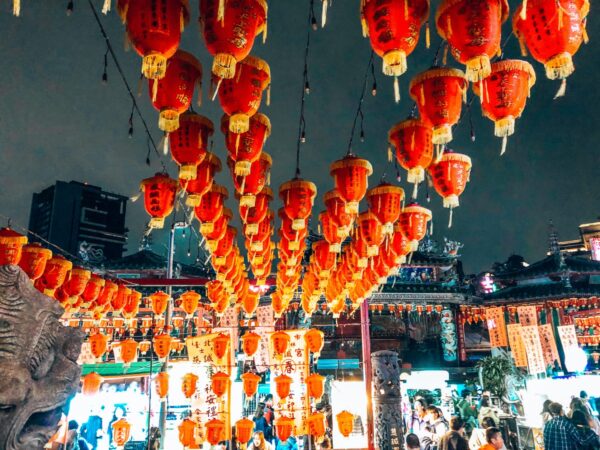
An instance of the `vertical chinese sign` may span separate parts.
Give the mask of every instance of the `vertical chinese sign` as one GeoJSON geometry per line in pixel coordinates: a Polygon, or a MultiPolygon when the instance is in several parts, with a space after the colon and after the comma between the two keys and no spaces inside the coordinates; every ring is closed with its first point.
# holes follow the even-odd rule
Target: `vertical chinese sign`
{"type": "Polygon", "coordinates": [[[516,367],[527,367],[527,357],[525,347],[523,340],[521,336],[521,324],[507,324],[508,338],[509,342],[512,356],[514,360],[516,367]]]}
{"type": "Polygon", "coordinates": [[[253,330],[262,337],[261,338],[258,351],[254,356],[255,367],[259,373],[267,371],[268,369],[270,357],[269,356],[269,336],[274,330],[275,321],[274,320],[273,310],[270,304],[267,306],[259,306],[257,309],[257,329],[253,330]]]}
{"type": "Polygon", "coordinates": [[[503,308],[499,307],[486,308],[486,318],[488,331],[489,331],[491,347],[495,348],[498,347],[508,347],[508,339],[503,308]]]}
{"type": "Polygon", "coordinates": [[[527,356],[529,374],[533,375],[547,372],[546,371],[546,365],[544,359],[544,355],[541,344],[538,327],[534,325],[530,326],[521,326],[521,335],[525,348],[527,356]]]}
{"type": "Polygon", "coordinates": [[[547,365],[554,365],[554,361],[559,361],[559,356],[555,339],[551,324],[545,324],[538,327],[542,348],[544,355],[544,360],[547,365]]]}
{"type": "Polygon", "coordinates": [[[536,306],[521,306],[517,308],[517,312],[519,319],[519,323],[523,326],[538,326],[537,315],[537,311],[536,306]]]}

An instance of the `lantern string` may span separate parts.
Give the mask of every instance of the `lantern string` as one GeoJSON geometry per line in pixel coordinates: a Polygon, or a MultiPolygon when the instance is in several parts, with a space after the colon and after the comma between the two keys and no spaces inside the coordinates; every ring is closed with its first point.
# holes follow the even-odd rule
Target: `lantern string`
{"type": "MultiPolygon", "coordinates": [[[[129,138],[132,138],[134,129],[133,128],[133,122],[134,110],[134,106],[132,103],[132,107],[128,121],[129,126],[128,135],[129,138]]],[[[148,149],[149,151],[149,146],[148,149]]]]}
{"type": "Polygon", "coordinates": [[[306,138],[305,102],[306,97],[310,92],[310,88],[308,74],[308,60],[310,45],[311,32],[316,21],[314,10],[314,0],[309,1],[308,25],[306,42],[304,54],[304,60],[302,86],[301,94],[300,113],[298,131],[298,136],[296,154],[296,160],[295,177],[300,178],[300,145],[305,142],[306,138]]]}
{"type": "Polygon", "coordinates": [[[66,12],[67,16],[70,16],[73,12],[74,8],[74,4],[73,0],[70,0],[67,5],[66,12]]]}
{"type": "Polygon", "coordinates": [[[108,82],[108,76],[107,72],[108,64],[108,55],[109,51],[108,46],[104,55],[103,71],[102,78],[102,83],[106,85],[108,82]]]}
{"type": "Polygon", "coordinates": [[[366,88],[370,73],[372,69],[374,57],[374,52],[375,51],[371,50],[368,64],[366,68],[363,80],[361,94],[359,98],[357,109],[354,118],[349,140],[348,147],[346,155],[352,155],[352,146],[356,129],[358,119],[361,118],[360,128],[361,132],[360,137],[362,142],[364,139],[364,128],[363,130],[364,115],[362,109],[366,88]]]}

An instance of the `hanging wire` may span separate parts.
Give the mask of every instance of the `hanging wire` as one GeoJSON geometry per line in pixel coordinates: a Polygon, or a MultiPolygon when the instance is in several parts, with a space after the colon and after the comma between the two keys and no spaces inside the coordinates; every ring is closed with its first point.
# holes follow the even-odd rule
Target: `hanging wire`
{"type": "Polygon", "coordinates": [[[104,55],[103,71],[102,78],[102,84],[106,85],[108,82],[108,76],[107,72],[108,62],[108,55],[109,51],[108,46],[104,55]]]}
{"type": "Polygon", "coordinates": [[[364,139],[364,130],[363,126],[364,116],[362,109],[367,84],[370,73],[372,69],[374,58],[374,52],[375,51],[371,50],[368,64],[366,68],[365,73],[363,80],[361,93],[358,104],[352,127],[349,141],[348,146],[347,155],[352,155],[352,144],[354,139],[354,135],[356,130],[357,122],[359,117],[361,118],[360,127],[360,137],[362,142],[364,139]]]}
{"type": "Polygon", "coordinates": [[[133,126],[133,122],[134,110],[135,107],[132,103],[132,107],[128,121],[129,126],[128,133],[128,137],[131,138],[132,138],[134,130],[133,126]]]}
{"type": "Polygon", "coordinates": [[[376,96],[377,92],[377,81],[376,77],[374,64],[371,64],[371,74],[373,81],[371,92],[372,96],[376,96]]]}
{"type": "Polygon", "coordinates": [[[70,16],[73,12],[74,8],[74,4],[73,0],[70,0],[67,5],[66,10],[67,17],[68,16],[70,16]]]}

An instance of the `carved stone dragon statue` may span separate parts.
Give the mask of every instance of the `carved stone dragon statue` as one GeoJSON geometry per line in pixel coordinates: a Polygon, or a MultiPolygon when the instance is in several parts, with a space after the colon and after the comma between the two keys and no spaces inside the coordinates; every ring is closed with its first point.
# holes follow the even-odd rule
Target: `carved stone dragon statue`
{"type": "Polygon", "coordinates": [[[42,294],[35,289],[27,276],[17,265],[0,266],[0,450],[33,450],[42,449],[56,431],[61,415],[69,398],[77,391],[80,377],[80,368],[76,362],[81,350],[83,335],[81,331],[63,326],[59,320],[64,311],[59,303],[42,294]]]}

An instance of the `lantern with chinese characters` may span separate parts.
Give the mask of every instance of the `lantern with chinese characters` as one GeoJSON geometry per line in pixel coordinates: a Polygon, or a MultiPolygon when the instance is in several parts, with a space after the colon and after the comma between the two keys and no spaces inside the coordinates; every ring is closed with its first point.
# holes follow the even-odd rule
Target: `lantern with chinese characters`
{"type": "Polygon", "coordinates": [[[85,289],[86,286],[91,277],[91,271],[78,267],[76,267],[71,270],[70,275],[63,285],[63,289],[69,297],[77,297],[81,295],[85,289]]]}
{"type": "Polygon", "coordinates": [[[281,360],[287,351],[289,347],[290,343],[290,336],[284,331],[278,331],[271,334],[270,339],[271,344],[277,358],[281,360]]]}
{"type": "Polygon", "coordinates": [[[55,290],[63,284],[69,272],[72,268],[72,263],[60,255],[54,255],[51,259],[47,261],[43,275],[38,279],[35,285],[38,290],[42,291],[45,295],[54,296],[55,290]]]}
{"type": "Polygon", "coordinates": [[[196,391],[197,384],[198,380],[198,376],[192,373],[187,373],[182,379],[182,383],[181,388],[184,395],[188,399],[192,397],[196,391]]]}
{"type": "Polygon", "coordinates": [[[429,168],[434,187],[438,194],[443,197],[443,206],[450,209],[450,220],[449,227],[452,223],[452,209],[459,206],[459,197],[463,192],[470,177],[471,163],[471,159],[466,155],[456,153],[446,150],[439,162],[434,162],[429,168]]]}
{"type": "Polygon", "coordinates": [[[260,301],[260,296],[259,292],[253,292],[249,290],[246,294],[242,299],[242,308],[246,316],[246,317],[250,317],[255,313],[260,301]]]}
{"type": "Polygon", "coordinates": [[[154,337],[154,351],[160,360],[164,361],[169,354],[171,350],[172,338],[169,334],[163,334],[158,335],[154,337]]]}
{"type": "Polygon", "coordinates": [[[466,77],[468,81],[477,82],[488,76],[491,72],[490,59],[498,54],[500,50],[501,32],[502,23],[508,18],[509,8],[507,0],[489,0],[483,1],[461,0],[443,0],[439,5],[436,15],[436,23],[439,34],[448,42],[450,50],[455,59],[466,66],[466,77]]]}
{"type": "Polygon", "coordinates": [[[108,338],[105,334],[99,333],[92,334],[89,339],[90,346],[90,350],[92,354],[96,359],[96,361],[100,361],[104,354],[106,353],[108,344],[108,338]]]}
{"type": "Polygon", "coordinates": [[[280,208],[278,212],[278,216],[281,222],[279,233],[282,239],[285,239],[289,241],[289,250],[295,251],[300,249],[300,243],[304,241],[308,233],[308,230],[306,226],[306,218],[304,221],[304,226],[300,229],[296,230],[293,228],[294,222],[287,214],[284,208],[280,208]]]}
{"type": "Polygon", "coordinates": [[[273,197],[273,191],[268,187],[266,186],[256,195],[254,205],[253,207],[240,204],[239,209],[240,217],[242,221],[246,226],[246,230],[248,235],[256,234],[258,223],[262,222],[266,216],[269,208],[269,204],[273,197]]]}
{"type": "Polygon", "coordinates": [[[52,251],[43,247],[38,243],[32,243],[24,246],[22,249],[21,257],[18,265],[22,268],[32,281],[34,281],[41,277],[44,272],[47,262],[52,256],[52,251]]]}
{"type": "Polygon", "coordinates": [[[98,373],[94,372],[90,372],[82,378],[82,393],[87,396],[92,396],[98,393],[101,385],[103,381],[103,379],[98,373]]]}
{"type": "Polygon", "coordinates": [[[239,194],[240,206],[254,207],[256,201],[256,197],[266,185],[270,176],[269,173],[272,163],[271,156],[264,151],[257,160],[251,163],[250,169],[247,175],[238,176],[233,173],[233,168],[234,164],[232,160],[228,158],[228,164],[232,171],[232,176],[236,193],[239,194]]]}
{"type": "Polygon", "coordinates": [[[212,68],[212,72],[216,77],[228,79],[235,77],[236,64],[248,56],[252,48],[256,36],[262,32],[266,37],[267,17],[267,0],[245,0],[232,2],[225,0],[200,0],[200,22],[203,35],[208,51],[214,58],[212,68]]]}
{"type": "Polygon", "coordinates": [[[178,427],[178,434],[180,443],[184,446],[184,449],[193,448],[197,448],[197,444],[196,439],[198,432],[198,423],[188,417],[181,422],[178,427]]]}
{"type": "Polygon", "coordinates": [[[250,331],[241,336],[242,344],[242,350],[246,356],[251,357],[255,354],[258,349],[261,338],[262,337],[258,334],[250,331]]]}
{"type": "Polygon", "coordinates": [[[340,253],[341,249],[341,245],[343,238],[339,233],[339,227],[332,218],[328,211],[324,211],[319,214],[319,220],[321,228],[321,231],[325,240],[329,243],[329,251],[333,253],[340,253]]]}
{"type": "Polygon", "coordinates": [[[323,396],[324,390],[324,385],[325,377],[315,373],[310,375],[306,379],[307,390],[310,397],[314,398],[316,401],[320,401],[321,397],[323,396]]]}
{"type": "Polygon", "coordinates": [[[363,35],[368,35],[374,52],[383,59],[383,71],[384,75],[398,77],[407,71],[407,58],[417,46],[421,27],[426,21],[429,14],[429,0],[400,1],[382,2],[374,0],[362,0],[361,19],[363,30],[363,35]]]}
{"type": "Polygon", "coordinates": [[[507,137],[514,133],[515,122],[521,115],[525,107],[531,88],[535,84],[536,78],[534,70],[528,62],[519,60],[500,60],[491,65],[491,75],[486,78],[479,84],[473,85],[473,90],[481,99],[481,106],[483,114],[495,123],[494,135],[503,138],[501,155],[506,149],[507,137]]]}
{"type": "Polygon", "coordinates": [[[209,191],[213,185],[215,173],[219,173],[222,169],[220,159],[213,153],[207,152],[202,162],[197,166],[195,178],[190,180],[180,180],[180,183],[187,193],[186,205],[188,206],[195,207],[199,205],[203,195],[209,191]]]}
{"type": "Polygon", "coordinates": [[[352,432],[354,428],[354,415],[346,410],[344,410],[336,415],[336,421],[340,432],[344,437],[348,437],[352,432]]]}
{"type": "Polygon", "coordinates": [[[202,234],[212,232],[214,228],[214,223],[221,215],[223,211],[225,201],[228,197],[228,192],[226,188],[217,184],[213,184],[211,188],[202,197],[199,205],[195,209],[195,216],[201,223],[200,229],[202,234]]]}
{"type": "Polygon", "coordinates": [[[222,239],[218,241],[216,249],[212,252],[213,260],[213,266],[219,266],[225,264],[226,258],[230,253],[233,249],[235,245],[235,240],[237,233],[237,229],[232,226],[228,226],[225,235],[222,239]]]}
{"type": "Polygon", "coordinates": [[[325,417],[323,413],[315,412],[310,414],[306,420],[309,434],[315,438],[320,439],[325,436],[325,417]]]}
{"type": "Polygon", "coordinates": [[[172,212],[174,205],[175,197],[178,188],[178,184],[177,180],[172,179],[165,173],[158,173],[154,176],[143,180],[141,184],[140,188],[144,193],[145,208],[151,219],[149,224],[150,228],[163,229],[165,218],[172,212]]]}
{"type": "Polygon", "coordinates": [[[253,397],[258,390],[258,385],[261,379],[259,375],[252,373],[243,373],[241,377],[243,384],[243,389],[246,397],[253,397]]]}
{"type": "Polygon", "coordinates": [[[85,287],[82,293],[81,292],[81,297],[85,303],[90,304],[95,301],[96,301],[105,285],[105,280],[94,274],[92,274],[85,287]]]}
{"type": "Polygon", "coordinates": [[[373,169],[369,161],[357,157],[353,155],[348,155],[341,159],[331,164],[330,173],[334,178],[335,186],[341,197],[346,202],[345,209],[346,213],[354,215],[358,214],[359,203],[365,195],[368,187],[368,178],[372,173],[373,169]]]}
{"type": "Polygon", "coordinates": [[[526,0],[515,11],[513,19],[513,30],[520,42],[523,54],[526,54],[525,45],[535,60],[545,65],[546,76],[550,79],[566,79],[574,70],[572,58],[583,41],[587,41],[587,34],[585,28],[585,20],[590,8],[589,0],[526,0]]]}
{"type": "Polygon", "coordinates": [[[254,427],[254,421],[246,418],[242,418],[235,423],[235,433],[236,441],[241,444],[246,444],[250,441],[254,427]]]}
{"type": "Polygon", "coordinates": [[[269,65],[263,60],[254,56],[249,56],[236,65],[236,72],[234,77],[230,79],[224,79],[221,83],[218,94],[223,111],[229,116],[229,131],[233,133],[240,134],[249,131],[250,127],[250,119],[259,109],[263,92],[270,83],[270,72],[269,65]]]}
{"type": "Polygon", "coordinates": [[[258,112],[250,118],[248,131],[240,134],[236,134],[229,131],[229,116],[224,115],[221,121],[221,129],[225,136],[225,141],[229,156],[234,163],[234,175],[239,176],[249,175],[251,164],[259,158],[265,143],[271,132],[271,124],[267,116],[258,112]]]}
{"type": "Polygon", "coordinates": [[[463,96],[466,96],[467,82],[462,71],[457,69],[436,67],[430,69],[415,76],[411,81],[409,90],[411,96],[416,103],[423,122],[427,125],[433,127],[432,142],[436,144],[444,144],[452,141],[452,126],[457,123],[460,117],[463,96]]]}
{"type": "Polygon", "coordinates": [[[319,277],[321,278],[325,278],[329,277],[336,264],[336,253],[330,252],[329,243],[323,239],[312,243],[313,255],[312,253],[313,260],[317,268],[319,277]]]}
{"type": "Polygon", "coordinates": [[[219,359],[224,358],[229,348],[230,340],[229,334],[219,333],[216,337],[212,339],[213,349],[215,356],[219,359]]]}
{"type": "Polygon", "coordinates": [[[292,434],[294,426],[294,419],[283,415],[280,415],[274,422],[275,427],[277,436],[280,441],[285,442],[292,434]]]}
{"type": "Polygon", "coordinates": [[[377,186],[369,190],[366,194],[369,206],[369,210],[373,213],[382,225],[382,231],[384,235],[390,235],[393,231],[393,225],[398,219],[402,206],[402,201],[404,198],[404,189],[389,183],[382,182],[377,186]]]}
{"type": "Polygon", "coordinates": [[[118,0],[118,7],[119,14],[126,25],[128,37],[138,54],[143,57],[142,72],[147,79],[159,79],[164,77],[167,69],[167,60],[175,54],[179,46],[182,29],[189,19],[189,6],[187,0],[162,0],[158,2],[149,2],[145,0],[118,0]]]}
{"type": "Polygon", "coordinates": [[[291,386],[293,379],[285,374],[282,374],[274,378],[274,380],[276,387],[276,392],[280,400],[284,400],[290,394],[291,386]]]}
{"type": "Polygon", "coordinates": [[[295,178],[282,184],[279,190],[279,196],[283,203],[283,208],[287,216],[292,222],[292,230],[303,230],[306,226],[306,221],[311,214],[313,204],[317,191],[315,184],[309,181],[298,178],[295,178]]]}
{"type": "Polygon", "coordinates": [[[394,145],[396,158],[400,166],[407,170],[407,182],[415,184],[415,189],[413,193],[413,198],[416,197],[416,193],[417,185],[425,179],[425,169],[431,164],[433,157],[432,128],[419,119],[409,118],[393,126],[388,133],[388,139],[390,143],[394,145]]]}
{"type": "Polygon", "coordinates": [[[346,202],[340,193],[336,188],[324,194],[323,199],[326,208],[332,220],[338,225],[339,229],[338,234],[343,239],[348,236],[352,224],[354,219],[354,214],[349,214],[346,210],[346,202]]]}
{"type": "Polygon", "coordinates": [[[119,343],[121,359],[123,362],[125,368],[129,367],[131,363],[137,359],[138,346],[138,342],[132,339],[126,339],[119,343]]]}
{"type": "Polygon", "coordinates": [[[358,225],[356,240],[358,241],[362,240],[367,246],[367,256],[369,257],[378,255],[380,247],[384,240],[385,236],[383,233],[383,229],[382,224],[377,217],[377,216],[370,211],[366,211],[359,214],[357,221],[358,225]]]}
{"type": "Polygon", "coordinates": [[[0,265],[4,265],[11,264],[15,265],[19,263],[22,255],[22,251],[23,247],[28,241],[27,237],[18,233],[10,228],[0,228],[0,265]]]}
{"type": "Polygon", "coordinates": [[[228,208],[224,207],[221,215],[213,224],[213,228],[211,232],[206,232],[202,234],[206,240],[208,248],[211,253],[215,252],[220,241],[225,237],[232,218],[233,218],[233,212],[228,208]]]}
{"type": "Polygon", "coordinates": [[[169,390],[169,374],[166,372],[161,372],[156,375],[154,382],[155,382],[155,389],[157,394],[162,401],[166,400],[169,390]]]}
{"type": "Polygon", "coordinates": [[[423,239],[427,231],[427,223],[432,219],[432,214],[430,210],[420,206],[416,203],[412,203],[404,208],[399,218],[399,227],[404,236],[410,241],[411,245],[412,251],[416,251],[418,248],[419,241],[423,239]]]}
{"type": "Polygon", "coordinates": [[[181,308],[186,312],[186,316],[188,319],[191,318],[198,308],[199,302],[201,298],[199,294],[193,291],[187,291],[180,295],[179,299],[181,302],[181,308]]]}
{"type": "Polygon", "coordinates": [[[324,333],[317,329],[312,328],[307,331],[304,336],[304,339],[306,343],[306,347],[313,355],[315,359],[318,359],[323,348],[324,344],[324,333]]]}
{"type": "Polygon", "coordinates": [[[223,421],[216,419],[211,419],[205,424],[206,432],[206,439],[212,446],[216,446],[219,442],[225,440],[225,424],[223,421]]]}
{"type": "Polygon", "coordinates": [[[114,297],[118,291],[118,285],[108,280],[105,280],[105,284],[96,300],[96,304],[99,306],[103,306],[111,303],[114,297]]]}
{"type": "Polygon", "coordinates": [[[149,92],[153,105],[159,112],[159,120],[158,125],[160,129],[168,133],[172,132],[178,129],[180,124],[179,119],[180,114],[184,113],[191,105],[194,93],[194,88],[200,82],[202,75],[202,67],[196,58],[191,54],[182,50],[178,50],[173,57],[168,60],[165,76],[160,79],[149,79],[149,92]]]}
{"type": "Polygon", "coordinates": [[[171,299],[171,297],[166,293],[162,291],[157,291],[150,295],[149,297],[153,314],[157,316],[162,316],[165,312],[171,299]]]}
{"type": "Polygon", "coordinates": [[[229,387],[230,382],[230,378],[228,374],[223,372],[217,372],[212,375],[211,380],[211,388],[213,392],[219,398],[223,396],[227,391],[229,387]]]}
{"type": "Polygon", "coordinates": [[[126,443],[129,441],[130,437],[131,426],[126,419],[122,418],[112,424],[112,438],[114,443],[119,450],[124,448],[126,443]]]}
{"type": "Polygon", "coordinates": [[[114,313],[119,313],[124,307],[131,293],[131,289],[123,284],[119,284],[117,292],[113,297],[110,303],[111,308],[114,313]]]}
{"type": "Polygon", "coordinates": [[[171,153],[173,159],[179,166],[179,180],[191,180],[196,178],[198,173],[197,169],[206,156],[209,144],[209,139],[214,131],[213,123],[207,118],[193,112],[185,112],[179,116],[179,127],[170,133],[169,137],[171,153]]]}

